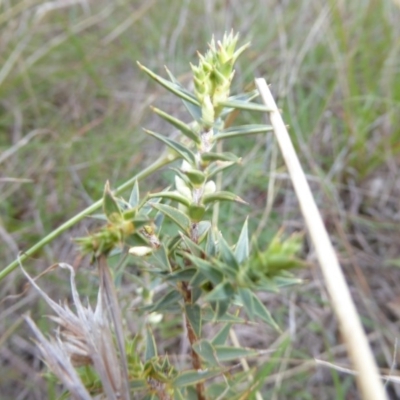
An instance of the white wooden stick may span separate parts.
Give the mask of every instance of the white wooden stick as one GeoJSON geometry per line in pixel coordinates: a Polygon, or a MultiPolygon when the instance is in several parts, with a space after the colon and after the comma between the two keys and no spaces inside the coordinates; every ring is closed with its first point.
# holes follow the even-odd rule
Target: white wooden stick
{"type": "Polygon", "coordinates": [[[264,78],[255,79],[256,85],[267,108],[271,109],[269,116],[282,154],[294,187],[301,209],[304,218],[320,264],[331,299],[332,305],[338,319],[343,337],[354,368],[357,372],[357,382],[364,400],[387,400],[374,358],[361,323],[335,252],[327,232],[294,148],[282,118],[272,95],[264,78]]]}

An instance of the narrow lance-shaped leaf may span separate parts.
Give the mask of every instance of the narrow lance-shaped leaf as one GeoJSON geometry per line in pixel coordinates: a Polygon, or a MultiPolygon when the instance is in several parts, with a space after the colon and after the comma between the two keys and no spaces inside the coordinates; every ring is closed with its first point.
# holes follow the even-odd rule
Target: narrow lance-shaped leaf
{"type": "Polygon", "coordinates": [[[152,204],[153,208],[154,208],[161,212],[175,223],[186,232],[188,232],[190,227],[190,219],[182,212],[177,209],[165,204],[152,204]]]}
{"type": "Polygon", "coordinates": [[[197,272],[197,268],[185,268],[185,269],[177,271],[170,273],[166,276],[165,281],[170,282],[174,282],[191,281],[197,272]]]}
{"type": "Polygon", "coordinates": [[[214,310],[210,307],[206,306],[208,307],[203,307],[203,320],[207,321],[211,321],[221,323],[243,324],[246,323],[246,320],[235,315],[225,313],[219,320],[214,310]]]}
{"type": "Polygon", "coordinates": [[[223,171],[232,167],[241,161],[239,158],[238,162],[221,161],[214,164],[213,164],[206,169],[206,174],[207,172],[208,179],[212,179],[214,176],[223,171]]]}
{"type": "Polygon", "coordinates": [[[176,290],[175,289],[171,289],[168,293],[160,298],[156,303],[151,306],[142,308],[147,309],[151,312],[156,311],[161,311],[170,309],[172,306],[173,308],[180,307],[179,302],[181,299],[181,294],[176,290]]]}
{"type": "Polygon", "coordinates": [[[239,288],[238,292],[241,299],[244,307],[251,321],[252,320],[253,321],[255,316],[254,305],[252,293],[250,289],[246,288],[239,288]]]}
{"type": "Polygon", "coordinates": [[[237,260],[239,264],[240,264],[249,258],[249,248],[248,227],[248,219],[246,219],[245,223],[244,223],[237,243],[235,249],[234,253],[237,260]]]}
{"type": "Polygon", "coordinates": [[[202,160],[206,162],[219,161],[226,161],[237,162],[241,159],[234,154],[228,152],[220,153],[207,152],[202,154],[201,155],[202,160]]]}
{"type": "Polygon", "coordinates": [[[281,331],[279,327],[272,317],[270,313],[256,295],[256,294],[252,293],[254,307],[254,311],[257,316],[264,321],[274,327],[277,331],[281,331]]]}
{"type": "Polygon", "coordinates": [[[152,194],[149,195],[149,198],[158,198],[158,197],[176,201],[186,206],[190,206],[190,202],[188,198],[184,196],[177,192],[171,191],[173,192],[160,192],[152,194]]]}
{"type": "Polygon", "coordinates": [[[154,255],[154,256],[159,262],[161,266],[163,266],[164,269],[168,271],[172,271],[172,270],[169,259],[167,250],[164,243],[162,243],[158,250],[154,255]]]}
{"type": "Polygon", "coordinates": [[[209,293],[205,296],[205,300],[208,301],[218,301],[222,300],[231,299],[233,296],[235,292],[233,287],[231,283],[227,282],[223,282],[218,285],[209,293]]]}
{"type": "Polygon", "coordinates": [[[232,324],[230,323],[226,323],[219,332],[215,335],[211,341],[211,342],[214,346],[219,345],[224,345],[226,342],[229,336],[230,328],[231,330],[232,324]]]}
{"type": "Polygon", "coordinates": [[[206,249],[205,247],[206,253],[210,256],[215,256],[217,251],[217,241],[214,229],[211,227],[208,232],[207,236],[206,249]]]}
{"type": "Polygon", "coordinates": [[[218,201],[231,201],[238,202],[244,204],[249,204],[246,202],[238,196],[230,192],[225,191],[221,191],[219,192],[208,194],[203,196],[202,201],[205,205],[218,201]]]}
{"type": "Polygon", "coordinates": [[[246,135],[263,133],[273,131],[273,127],[270,125],[264,125],[260,124],[258,125],[255,124],[251,125],[245,125],[237,127],[230,128],[226,130],[221,131],[211,139],[217,141],[223,139],[241,136],[246,136],[246,135]]]}
{"type": "Polygon", "coordinates": [[[200,144],[201,141],[199,135],[196,134],[190,127],[190,126],[168,114],[157,108],[153,107],[151,107],[154,112],[168,122],[174,126],[178,129],[187,137],[195,142],[195,143],[200,144]]]}
{"type": "Polygon", "coordinates": [[[208,340],[202,339],[197,342],[193,345],[193,349],[201,358],[212,366],[217,366],[219,365],[218,361],[216,357],[215,351],[213,346],[208,340]]]}
{"type": "Polygon", "coordinates": [[[129,202],[130,206],[133,208],[137,207],[139,204],[140,199],[139,192],[139,187],[137,179],[134,184],[130,195],[129,202]]]}
{"type": "MultiPolygon", "coordinates": [[[[201,122],[202,115],[202,111],[200,106],[197,104],[195,104],[186,100],[182,98],[183,103],[184,105],[195,121],[201,122]]],[[[165,67],[171,81],[176,84],[179,88],[181,88],[184,93],[187,91],[173,75],[169,70],[169,69],[165,67]]]]}
{"type": "Polygon", "coordinates": [[[180,235],[183,241],[187,247],[187,250],[193,255],[199,257],[203,252],[202,248],[191,240],[190,238],[185,235],[181,233],[180,234],[180,235]]]}
{"type": "Polygon", "coordinates": [[[187,101],[196,105],[199,105],[198,100],[192,94],[181,87],[175,83],[169,81],[156,74],[138,62],[137,65],[153,79],[164,87],[168,90],[175,94],[179,97],[187,101]]]}
{"type": "Polygon", "coordinates": [[[146,333],[146,342],[145,357],[145,361],[147,361],[157,356],[157,350],[154,336],[150,328],[148,327],[147,326],[146,333]]]}
{"type": "Polygon", "coordinates": [[[148,130],[144,129],[145,132],[150,135],[156,138],[164,143],[169,147],[176,152],[183,158],[191,164],[195,164],[195,155],[189,149],[178,142],[175,141],[155,132],[148,130]]]}
{"type": "Polygon", "coordinates": [[[224,371],[223,372],[220,368],[216,369],[196,370],[191,370],[180,373],[173,381],[172,383],[175,388],[190,386],[203,382],[208,379],[221,375],[224,371]]]}
{"type": "MultiPolygon", "coordinates": [[[[259,96],[259,94],[258,90],[253,90],[253,91],[246,93],[242,93],[237,95],[231,96],[227,99],[228,103],[230,101],[240,101],[248,103],[255,98],[259,96]]],[[[234,110],[234,108],[230,108],[225,106],[225,107],[222,113],[221,112],[221,117],[223,118],[228,114],[234,110]]]]}
{"type": "Polygon", "coordinates": [[[246,357],[253,357],[259,355],[258,351],[254,349],[245,348],[241,348],[228,346],[214,346],[215,353],[219,361],[223,362],[224,361],[230,361],[235,360],[246,357]]]}
{"type": "Polygon", "coordinates": [[[223,276],[222,272],[211,263],[198,257],[193,256],[187,253],[184,253],[183,256],[184,256],[190,260],[203,274],[210,281],[215,285],[217,285],[222,281],[223,277],[223,276]]]}
{"type": "Polygon", "coordinates": [[[115,218],[121,217],[122,213],[118,203],[116,199],[111,191],[108,180],[105,185],[105,187],[103,197],[103,209],[104,213],[109,221],[111,222],[115,222],[115,218]]]}
{"type": "Polygon", "coordinates": [[[201,313],[201,309],[199,305],[197,304],[186,304],[185,307],[185,312],[190,323],[197,337],[201,337],[202,318],[201,313]]]}
{"type": "Polygon", "coordinates": [[[220,232],[219,237],[219,244],[221,257],[225,264],[232,269],[234,269],[237,273],[239,270],[239,265],[237,260],[234,254],[222,235],[220,232]]]}
{"type": "MultiPolygon", "coordinates": [[[[200,243],[204,240],[208,233],[211,227],[211,225],[210,221],[202,221],[198,223],[198,234],[199,238],[198,239],[198,243],[200,243]]],[[[211,253],[206,253],[209,254],[211,253]]]]}
{"type": "Polygon", "coordinates": [[[231,299],[229,298],[225,298],[227,299],[222,299],[217,301],[213,304],[212,302],[212,304],[216,312],[216,321],[221,321],[222,318],[226,315],[229,308],[231,304],[231,299]]]}

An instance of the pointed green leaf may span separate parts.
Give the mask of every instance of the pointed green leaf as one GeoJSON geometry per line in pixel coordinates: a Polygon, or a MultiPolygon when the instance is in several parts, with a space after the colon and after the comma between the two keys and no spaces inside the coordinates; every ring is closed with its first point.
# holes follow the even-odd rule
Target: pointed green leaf
{"type": "Polygon", "coordinates": [[[130,195],[129,202],[129,203],[132,208],[136,208],[139,204],[140,200],[139,192],[139,188],[138,181],[135,181],[133,188],[130,195]]]}
{"type": "Polygon", "coordinates": [[[185,307],[185,312],[188,319],[197,337],[201,337],[202,318],[201,313],[201,309],[199,305],[197,304],[186,304],[185,307]]]}
{"type": "Polygon", "coordinates": [[[226,299],[222,299],[215,302],[211,302],[212,305],[216,312],[216,321],[220,321],[222,317],[224,317],[226,315],[229,308],[231,304],[231,299],[227,298],[226,299]]]}
{"type": "Polygon", "coordinates": [[[205,182],[206,178],[205,174],[201,171],[197,170],[191,170],[187,171],[182,171],[188,178],[192,185],[196,187],[197,187],[201,185],[205,182]]]}
{"type": "Polygon", "coordinates": [[[191,370],[180,373],[173,381],[172,383],[175,388],[190,386],[203,382],[208,379],[210,379],[220,375],[223,371],[219,368],[217,369],[195,370],[191,370]]]}
{"type": "Polygon", "coordinates": [[[250,289],[246,288],[239,288],[238,292],[244,307],[248,316],[251,321],[254,321],[255,314],[254,313],[254,305],[252,293],[250,289]]]}
{"type": "Polygon", "coordinates": [[[238,162],[240,159],[235,154],[227,152],[222,153],[218,153],[209,152],[201,154],[201,157],[204,162],[223,161],[238,162]]]}
{"type": "Polygon", "coordinates": [[[170,264],[167,250],[163,242],[157,251],[153,253],[153,257],[157,260],[162,269],[166,271],[172,271],[171,265],[170,264]]]}
{"type": "Polygon", "coordinates": [[[112,222],[116,222],[116,219],[122,217],[122,213],[119,205],[117,200],[114,196],[110,188],[108,180],[105,185],[103,197],[103,209],[104,213],[109,221],[112,222]]]}
{"type": "Polygon", "coordinates": [[[164,198],[179,202],[180,203],[186,206],[190,205],[190,200],[178,192],[174,191],[171,192],[160,192],[152,194],[149,194],[148,198],[164,198]]]}
{"type": "MultiPolygon", "coordinates": [[[[202,114],[201,108],[200,106],[182,99],[184,105],[195,121],[201,122],[202,114]]],[[[165,68],[168,74],[170,79],[173,83],[177,84],[179,88],[185,92],[186,90],[167,68],[165,68]]]]}
{"type": "Polygon", "coordinates": [[[154,336],[149,326],[146,329],[146,342],[145,347],[146,345],[145,352],[145,361],[147,361],[153,358],[153,357],[157,357],[157,349],[154,336]]]}
{"type": "Polygon", "coordinates": [[[187,282],[191,281],[197,272],[197,269],[193,268],[185,268],[185,269],[173,272],[173,273],[168,274],[168,275],[165,279],[165,281],[172,282],[181,282],[185,281],[187,282]]]}
{"type": "Polygon", "coordinates": [[[180,234],[183,242],[184,242],[187,248],[191,254],[197,257],[199,257],[203,252],[202,248],[195,243],[188,237],[182,234],[180,234]]]}
{"type": "Polygon", "coordinates": [[[178,232],[176,235],[171,238],[168,238],[167,243],[167,245],[168,253],[171,254],[177,249],[180,244],[182,240],[180,235],[178,232]]]}
{"type": "Polygon", "coordinates": [[[255,288],[256,291],[260,291],[278,293],[279,291],[278,285],[276,283],[272,278],[268,277],[262,272],[258,271],[254,271],[252,270],[251,272],[254,277],[253,281],[256,283],[255,288]]]}
{"type": "Polygon", "coordinates": [[[221,233],[219,235],[219,242],[220,254],[222,259],[226,265],[237,272],[239,271],[239,265],[234,254],[229,246],[223,237],[221,233]]]}
{"type": "Polygon", "coordinates": [[[272,317],[270,313],[259,299],[256,294],[252,293],[254,308],[254,312],[260,319],[269,324],[276,329],[276,330],[280,332],[281,331],[279,327],[272,317]]]}
{"type": "Polygon", "coordinates": [[[237,127],[230,128],[223,131],[220,131],[217,135],[213,136],[213,140],[216,141],[222,139],[248,135],[251,134],[256,134],[268,132],[273,131],[273,127],[269,125],[258,125],[254,124],[252,125],[245,125],[237,127]]]}
{"type": "Polygon", "coordinates": [[[235,291],[231,283],[229,282],[223,282],[218,285],[209,293],[205,296],[205,300],[210,302],[211,301],[216,301],[228,299],[231,299],[235,293],[235,291]]]}
{"type": "Polygon", "coordinates": [[[175,310],[178,307],[180,307],[179,303],[182,298],[182,297],[181,293],[174,289],[171,289],[168,293],[161,297],[156,303],[149,307],[144,307],[144,309],[148,309],[150,312],[159,311],[170,310],[171,308],[175,310]]]}
{"type": "Polygon", "coordinates": [[[211,227],[211,225],[210,221],[200,221],[198,224],[198,237],[199,235],[198,243],[202,243],[209,231],[211,227]]]}
{"type": "Polygon", "coordinates": [[[169,147],[175,151],[190,164],[195,164],[195,155],[189,149],[178,142],[175,141],[162,135],[152,131],[145,129],[144,130],[145,132],[150,135],[156,138],[164,143],[169,147]]]}
{"type": "Polygon", "coordinates": [[[199,105],[198,101],[192,94],[175,83],[169,81],[156,74],[147,68],[142,65],[138,62],[139,67],[145,72],[153,79],[159,83],[164,87],[179,97],[195,105],[199,105]]]}
{"type": "Polygon", "coordinates": [[[201,358],[212,366],[215,367],[219,365],[218,360],[217,360],[213,346],[208,340],[202,339],[195,343],[192,348],[201,358]]]}
{"type": "MultiPolygon", "coordinates": [[[[235,162],[231,162],[227,161],[225,162],[224,161],[213,164],[206,169],[206,174],[207,172],[208,179],[212,179],[214,176],[223,171],[232,167],[238,163],[235,162]]],[[[237,162],[240,163],[241,159],[237,162]]]]}
{"type": "Polygon", "coordinates": [[[244,324],[249,322],[245,320],[244,319],[232,314],[226,313],[220,318],[217,318],[217,314],[215,312],[212,307],[208,306],[202,308],[203,316],[203,320],[206,321],[214,321],[212,322],[218,321],[218,323],[227,323],[244,324]]]}
{"type": "Polygon", "coordinates": [[[161,212],[166,216],[172,220],[174,222],[182,229],[186,232],[188,232],[191,224],[190,220],[183,212],[168,205],[164,204],[152,204],[153,207],[161,212]]]}
{"type": "MultiPolygon", "coordinates": [[[[242,93],[237,95],[231,96],[227,99],[228,103],[230,101],[240,101],[248,103],[255,98],[259,96],[259,94],[258,90],[253,90],[253,91],[246,93],[242,93]]],[[[221,115],[222,118],[233,111],[235,109],[233,108],[225,107],[221,115]]]]}
{"type": "Polygon", "coordinates": [[[279,288],[282,288],[290,286],[302,284],[303,282],[303,280],[298,278],[296,278],[293,276],[275,276],[274,275],[273,280],[279,288]]]}
{"type": "Polygon", "coordinates": [[[193,265],[197,267],[209,281],[215,285],[217,285],[222,281],[223,277],[223,275],[221,271],[216,268],[213,264],[207,261],[197,257],[191,255],[186,253],[182,254],[193,263],[193,265]]]}
{"type": "Polygon", "coordinates": [[[233,201],[238,202],[244,204],[249,204],[246,202],[238,196],[233,193],[225,191],[219,191],[221,192],[216,192],[211,194],[207,194],[203,196],[202,201],[205,205],[218,201],[233,201]]]}
{"type": "Polygon", "coordinates": [[[193,130],[190,126],[179,120],[169,114],[164,112],[158,108],[152,107],[153,112],[154,112],[182,132],[183,136],[184,135],[195,142],[195,143],[200,144],[201,142],[199,135],[195,132],[193,130]]]}
{"type": "Polygon", "coordinates": [[[253,111],[268,112],[272,111],[273,110],[263,105],[256,103],[248,102],[240,100],[225,100],[227,101],[220,102],[219,105],[220,106],[236,109],[253,111]]]}
{"type": "Polygon", "coordinates": [[[249,248],[248,227],[248,218],[246,218],[246,220],[243,226],[237,243],[235,249],[234,253],[237,260],[239,264],[240,264],[248,259],[249,255],[249,248]]]}
{"type": "Polygon", "coordinates": [[[213,257],[216,255],[217,249],[217,242],[214,229],[210,228],[212,229],[209,229],[207,236],[206,248],[205,248],[207,256],[213,257]]]}
{"type": "Polygon", "coordinates": [[[214,346],[215,352],[218,360],[222,362],[227,361],[232,361],[247,357],[253,357],[259,355],[258,351],[254,349],[245,348],[241,348],[228,346],[214,346]]]}
{"type": "Polygon", "coordinates": [[[226,323],[222,328],[213,338],[211,342],[214,346],[220,345],[224,345],[226,342],[229,336],[230,328],[231,330],[232,324],[230,323],[226,323]]]}

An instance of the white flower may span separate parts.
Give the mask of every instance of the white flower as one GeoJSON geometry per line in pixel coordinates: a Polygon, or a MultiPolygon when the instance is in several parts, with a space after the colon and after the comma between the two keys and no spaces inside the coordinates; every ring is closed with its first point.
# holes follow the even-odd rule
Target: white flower
{"type": "Polygon", "coordinates": [[[204,190],[204,194],[211,194],[215,192],[216,190],[216,185],[214,181],[208,181],[205,185],[204,190]]]}
{"type": "Polygon", "coordinates": [[[142,257],[151,253],[153,249],[151,247],[145,246],[134,246],[129,249],[129,253],[135,256],[142,257]]]}

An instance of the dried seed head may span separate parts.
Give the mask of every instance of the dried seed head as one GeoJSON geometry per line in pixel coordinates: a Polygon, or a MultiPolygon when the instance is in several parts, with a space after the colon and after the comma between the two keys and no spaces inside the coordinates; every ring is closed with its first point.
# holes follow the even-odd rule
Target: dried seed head
{"type": "MultiPolygon", "coordinates": [[[[59,264],[60,267],[69,269],[72,296],[76,313],[71,310],[67,304],[59,305],[50,298],[21,267],[26,277],[57,315],[51,318],[59,325],[55,338],[48,339],[43,336],[33,321],[27,318],[27,322],[33,330],[43,357],[50,368],[73,394],[72,388],[84,386],[77,383],[77,376],[73,368],[82,365],[92,364],[99,376],[103,385],[103,390],[109,399],[128,399],[128,395],[124,388],[125,384],[122,365],[114,344],[113,333],[109,319],[104,311],[106,307],[112,307],[108,303],[108,298],[104,294],[102,285],[99,290],[95,311],[89,305],[86,307],[82,305],[75,283],[75,273],[72,266],[65,264],[59,264]]],[[[89,397],[75,396],[80,399],[92,399],[87,393],[89,397]]]]}

